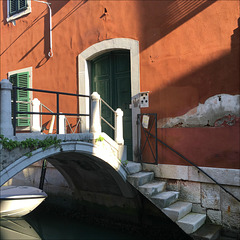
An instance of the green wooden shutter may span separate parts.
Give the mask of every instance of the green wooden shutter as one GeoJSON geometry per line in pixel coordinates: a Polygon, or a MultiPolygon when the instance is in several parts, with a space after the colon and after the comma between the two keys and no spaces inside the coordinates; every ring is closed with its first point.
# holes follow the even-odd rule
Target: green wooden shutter
{"type": "Polygon", "coordinates": [[[18,0],[9,0],[9,15],[11,16],[17,13],[18,7],[18,0]]]}
{"type": "Polygon", "coordinates": [[[28,5],[27,2],[27,0],[9,0],[9,15],[11,16],[19,12],[26,10],[28,5]]]}
{"type": "MultiPolygon", "coordinates": [[[[19,90],[17,90],[17,97],[16,101],[20,101],[25,102],[27,103],[17,103],[17,111],[22,112],[29,112],[30,110],[30,105],[29,100],[30,102],[30,96],[29,91],[19,90]]],[[[15,86],[20,87],[24,87],[29,88],[29,72],[25,72],[16,74],[10,76],[10,80],[13,84],[15,86]]],[[[28,114],[17,114],[17,126],[21,127],[25,127],[30,126],[30,115],[28,114]]]]}
{"type": "Polygon", "coordinates": [[[18,0],[18,11],[20,11],[18,12],[23,11],[27,9],[27,0],[18,0]]]}

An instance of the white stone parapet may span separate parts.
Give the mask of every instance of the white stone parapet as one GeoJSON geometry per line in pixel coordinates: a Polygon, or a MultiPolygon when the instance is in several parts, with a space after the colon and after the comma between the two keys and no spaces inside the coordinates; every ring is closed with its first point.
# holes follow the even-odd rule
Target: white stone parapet
{"type": "MultiPolygon", "coordinates": [[[[32,118],[32,122],[31,131],[34,132],[41,132],[40,119],[40,115],[38,114],[33,114],[32,118]]],[[[40,101],[36,98],[35,97],[32,101],[32,111],[35,112],[40,112],[40,101]]]]}
{"type": "Polygon", "coordinates": [[[101,133],[101,121],[100,104],[100,96],[97,92],[93,92],[91,96],[91,125],[90,132],[95,133],[101,133]]]}
{"type": "Polygon", "coordinates": [[[65,115],[59,115],[59,134],[66,134],[66,126],[65,115]]]}
{"type": "Polygon", "coordinates": [[[3,79],[0,83],[0,88],[1,92],[0,96],[1,98],[0,103],[1,105],[0,110],[1,108],[0,117],[0,134],[4,135],[5,136],[13,136],[13,132],[12,119],[11,99],[11,95],[12,85],[8,79],[3,79]]]}
{"type": "Polygon", "coordinates": [[[118,108],[115,113],[115,132],[114,137],[115,135],[115,141],[119,144],[124,145],[123,132],[123,111],[119,108],[118,108]]]}

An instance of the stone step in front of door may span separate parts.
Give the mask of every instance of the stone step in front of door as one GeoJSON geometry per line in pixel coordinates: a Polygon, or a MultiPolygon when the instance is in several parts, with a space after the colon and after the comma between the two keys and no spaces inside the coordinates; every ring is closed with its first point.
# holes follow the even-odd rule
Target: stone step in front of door
{"type": "Polygon", "coordinates": [[[135,173],[130,175],[129,174],[127,178],[130,183],[137,188],[140,186],[153,180],[154,176],[154,173],[152,172],[137,172],[139,173],[135,173]]]}
{"type": "Polygon", "coordinates": [[[163,208],[162,210],[171,220],[175,222],[179,220],[189,213],[191,212],[192,207],[192,203],[186,202],[178,201],[172,204],[168,207],[167,208],[163,208]]]}
{"type": "Polygon", "coordinates": [[[126,166],[126,168],[129,173],[129,174],[133,174],[141,171],[142,169],[142,165],[140,163],[132,162],[134,161],[129,161],[126,166]]]}
{"type": "Polygon", "coordinates": [[[158,207],[162,209],[163,208],[167,207],[178,200],[178,198],[179,192],[169,191],[166,191],[159,193],[151,197],[151,199],[155,205],[159,206],[158,207]]]}
{"type": "Polygon", "coordinates": [[[166,182],[158,181],[153,181],[148,183],[147,183],[141,186],[139,186],[139,191],[143,194],[147,196],[152,196],[157,194],[165,190],[166,186],[166,182]]]}
{"type": "Polygon", "coordinates": [[[204,214],[194,213],[190,213],[176,222],[180,228],[184,230],[187,234],[190,234],[198,230],[204,223],[206,219],[206,215],[204,214]]]}

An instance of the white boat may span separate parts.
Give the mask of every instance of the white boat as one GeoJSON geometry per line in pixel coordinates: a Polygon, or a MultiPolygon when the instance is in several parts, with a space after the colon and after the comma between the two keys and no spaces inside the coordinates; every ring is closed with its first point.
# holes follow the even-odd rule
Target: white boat
{"type": "Polygon", "coordinates": [[[20,217],[25,215],[31,212],[32,211],[40,204],[44,201],[47,196],[47,194],[41,190],[37,188],[29,186],[2,186],[0,189],[0,217],[20,217]]]}
{"type": "Polygon", "coordinates": [[[1,218],[0,221],[0,239],[3,240],[41,240],[41,238],[32,226],[25,220],[21,218],[1,218]]]}

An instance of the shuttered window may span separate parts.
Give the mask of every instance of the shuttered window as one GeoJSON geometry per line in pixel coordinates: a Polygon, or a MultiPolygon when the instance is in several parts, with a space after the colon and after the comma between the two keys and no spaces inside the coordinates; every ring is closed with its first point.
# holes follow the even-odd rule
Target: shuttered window
{"type": "Polygon", "coordinates": [[[9,16],[11,16],[17,13],[19,13],[26,10],[28,7],[28,5],[27,0],[9,0],[9,16]]]}
{"type": "MultiPolygon", "coordinates": [[[[22,112],[29,112],[30,110],[30,96],[29,91],[17,90],[17,97],[16,101],[18,101],[17,104],[17,111],[22,112]]],[[[24,87],[29,88],[29,72],[24,72],[20,73],[14,74],[10,76],[10,82],[15,86],[20,87],[24,87]]],[[[20,127],[26,127],[30,126],[30,115],[28,114],[17,114],[17,126],[20,127]]]]}

